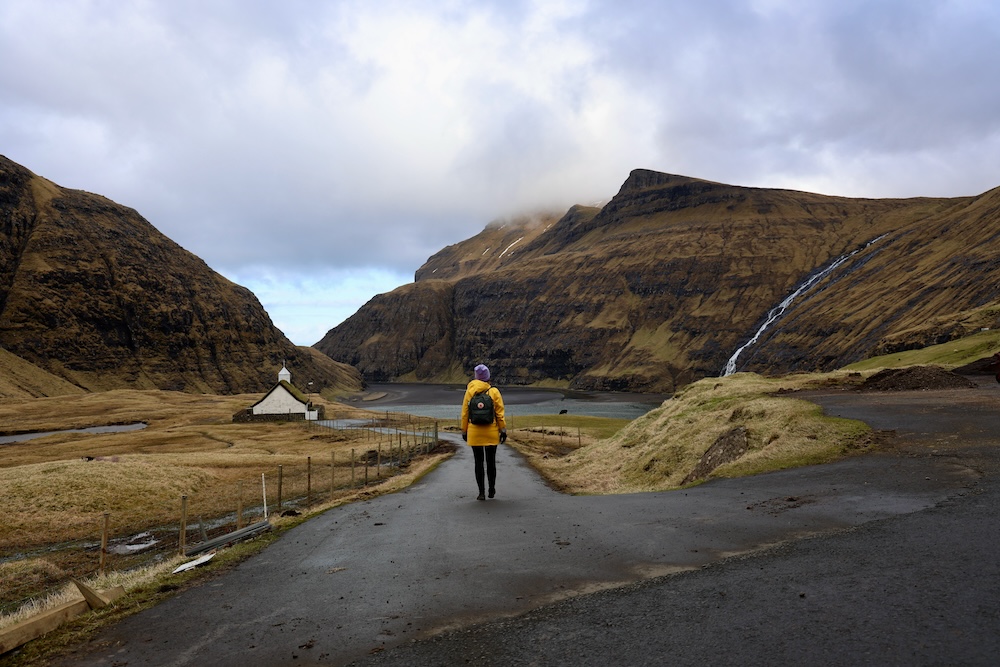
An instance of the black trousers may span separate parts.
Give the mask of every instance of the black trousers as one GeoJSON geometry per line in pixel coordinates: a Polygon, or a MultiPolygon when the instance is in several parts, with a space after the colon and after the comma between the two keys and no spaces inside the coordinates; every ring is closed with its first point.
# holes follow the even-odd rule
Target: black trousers
{"type": "Polygon", "coordinates": [[[496,457],[497,445],[490,445],[486,446],[472,446],[475,462],[475,476],[480,494],[484,492],[484,478],[488,478],[489,488],[492,489],[495,487],[496,474],[496,457]],[[484,474],[484,459],[486,464],[485,475],[484,474]]]}

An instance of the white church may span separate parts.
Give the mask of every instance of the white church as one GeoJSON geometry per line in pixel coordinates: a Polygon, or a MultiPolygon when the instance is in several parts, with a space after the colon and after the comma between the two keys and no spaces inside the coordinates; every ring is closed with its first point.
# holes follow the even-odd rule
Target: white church
{"type": "Polygon", "coordinates": [[[256,403],[250,408],[234,416],[234,421],[276,421],[285,419],[290,420],[317,420],[322,418],[322,406],[315,407],[307,396],[291,383],[291,375],[284,364],[278,374],[278,382],[256,403]]]}

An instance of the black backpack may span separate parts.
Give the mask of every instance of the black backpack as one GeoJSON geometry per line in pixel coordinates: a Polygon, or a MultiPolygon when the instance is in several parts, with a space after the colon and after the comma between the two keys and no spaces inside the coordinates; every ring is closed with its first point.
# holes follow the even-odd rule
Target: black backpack
{"type": "Polygon", "coordinates": [[[495,418],[493,401],[487,390],[481,393],[474,395],[470,400],[468,406],[468,418],[470,423],[478,425],[488,425],[493,423],[495,418]]]}

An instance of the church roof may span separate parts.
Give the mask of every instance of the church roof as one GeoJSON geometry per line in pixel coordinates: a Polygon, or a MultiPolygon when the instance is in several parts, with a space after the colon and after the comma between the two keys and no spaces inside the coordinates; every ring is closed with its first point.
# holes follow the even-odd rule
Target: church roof
{"type": "Polygon", "coordinates": [[[254,407],[262,402],[275,391],[280,388],[284,388],[295,400],[305,405],[310,405],[310,399],[298,389],[288,382],[283,379],[276,384],[258,401],[251,407],[254,407]]]}

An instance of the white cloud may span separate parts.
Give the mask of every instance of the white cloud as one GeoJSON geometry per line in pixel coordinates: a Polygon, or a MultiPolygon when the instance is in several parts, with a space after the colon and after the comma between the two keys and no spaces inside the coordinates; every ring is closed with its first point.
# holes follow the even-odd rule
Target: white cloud
{"type": "Polygon", "coordinates": [[[311,345],[317,342],[332,328],[347,319],[375,295],[387,292],[411,281],[413,277],[374,267],[355,269],[348,271],[277,271],[269,267],[256,267],[226,274],[229,279],[250,289],[257,297],[275,324],[291,340],[298,345],[311,345]]]}
{"type": "MultiPolygon", "coordinates": [[[[966,195],[1000,185],[1000,89],[991,82],[1000,66],[1000,5],[983,0],[934,3],[764,0],[672,1],[366,1],[148,0],[128,4],[103,0],[5,0],[0,6],[0,152],[62,185],[97,192],[135,208],[162,231],[227,275],[253,276],[261,266],[294,287],[298,276],[327,275],[321,289],[375,269],[407,278],[431,253],[472,235],[495,217],[610,198],[633,168],[642,167],[739,184],[807,189],[858,196],[966,195]]],[[[282,318],[287,329],[323,313],[305,304],[282,318]]]]}

